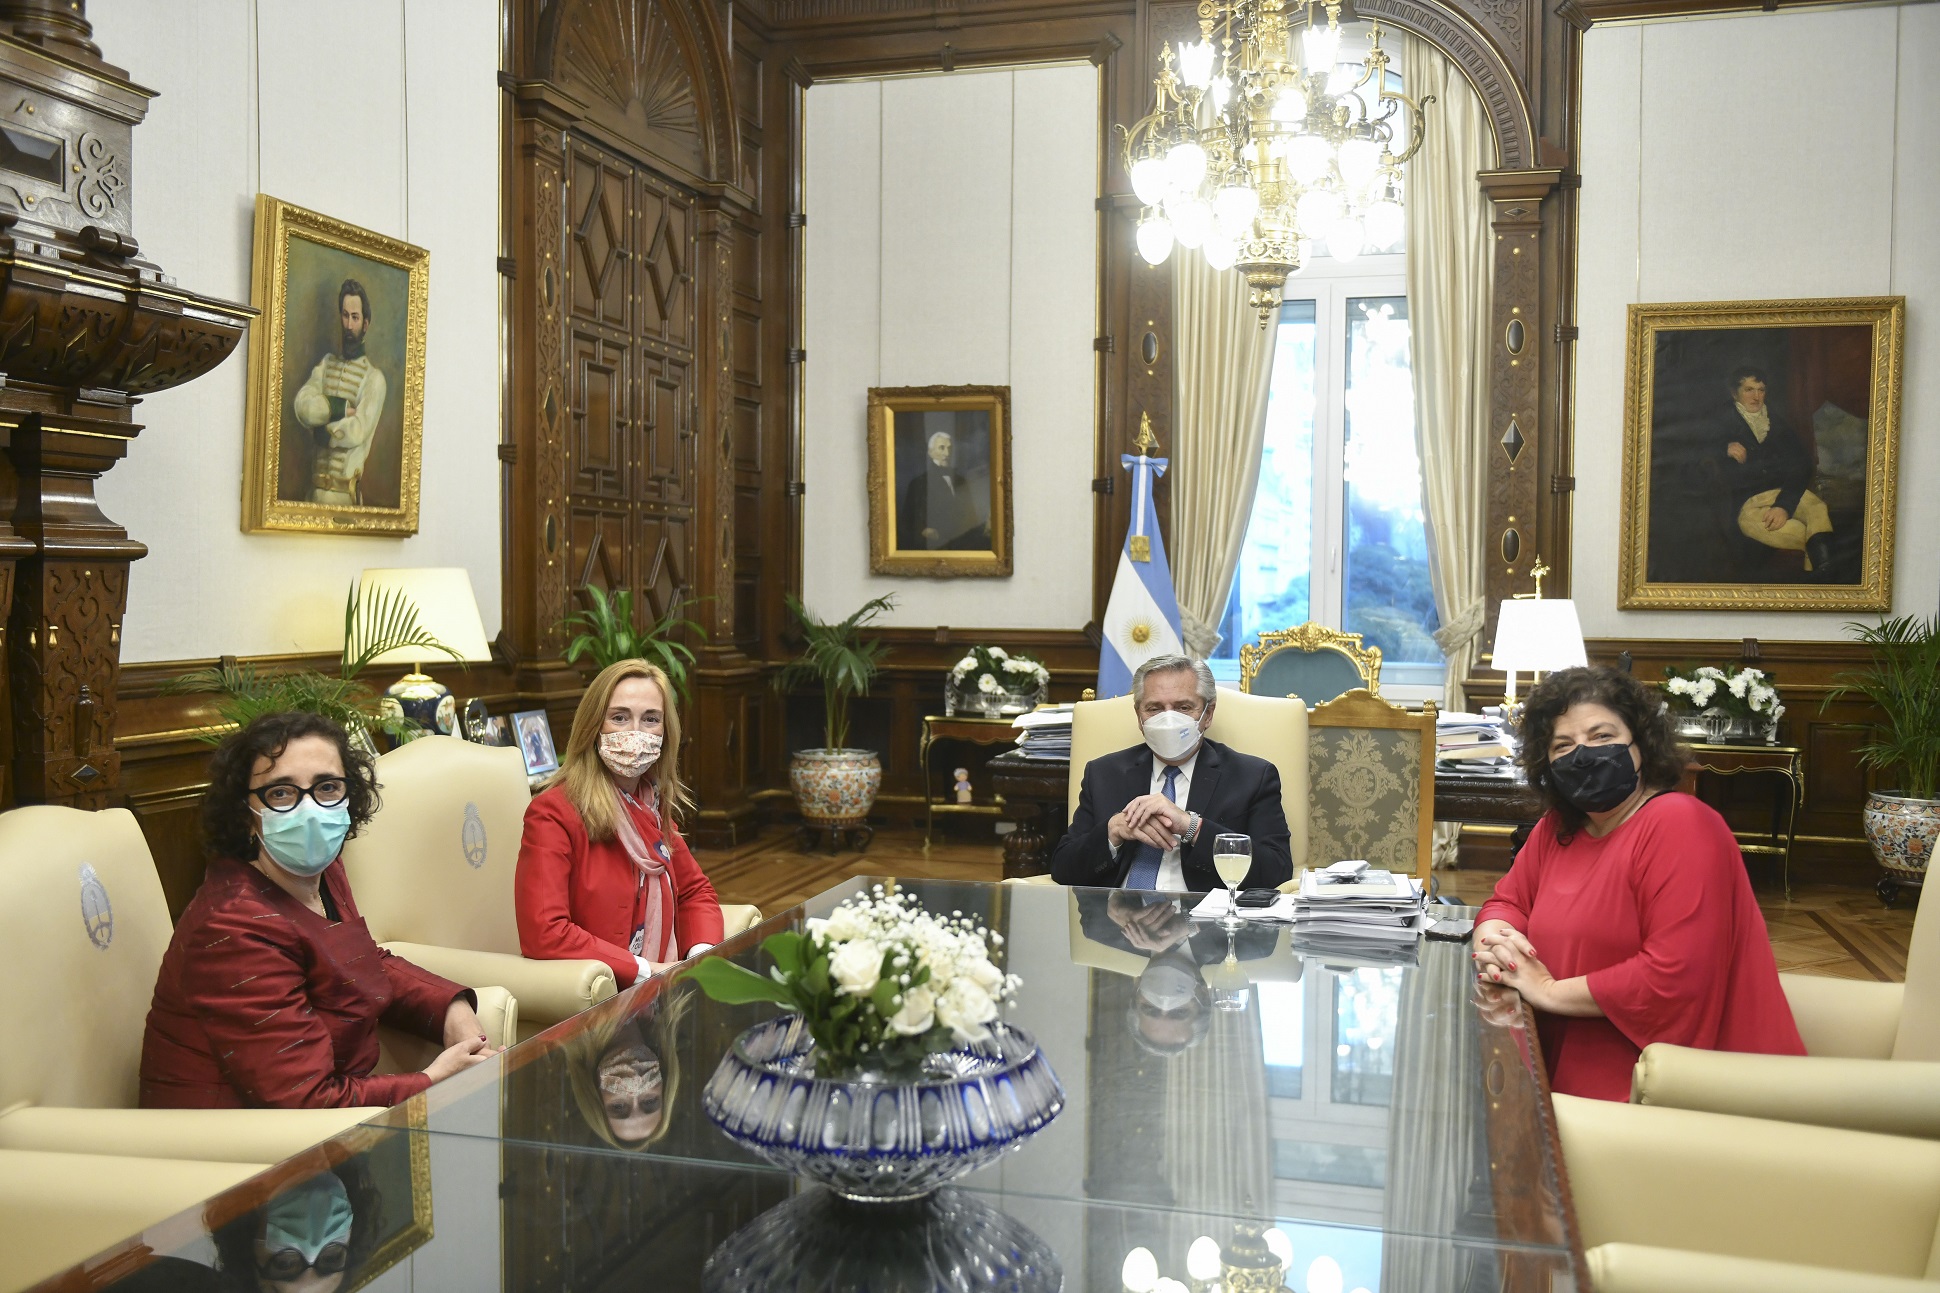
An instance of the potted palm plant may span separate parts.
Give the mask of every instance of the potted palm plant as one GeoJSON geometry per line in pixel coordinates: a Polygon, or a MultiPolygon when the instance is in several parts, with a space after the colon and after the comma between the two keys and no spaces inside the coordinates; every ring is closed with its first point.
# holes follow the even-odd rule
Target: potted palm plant
{"type": "Polygon", "coordinates": [[[878,752],[848,747],[850,698],[867,694],[886,649],[879,639],[863,637],[863,631],[874,619],[894,606],[892,594],[872,599],[840,622],[828,623],[815,618],[800,601],[790,596],[785,601],[803,639],[802,653],[779,672],[774,682],[779,691],[811,683],[822,689],[825,747],[794,751],[790,765],[791,784],[809,836],[826,829],[833,845],[853,831],[859,836],[858,848],[866,848],[874,832],[865,822],[882,782],[878,752]]]}
{"type": "Polygon", "coordinates": [[[585,588],[587,607],[563,618],[556,627],[575,632],[564,653],[567,660],[575,663],[587,656],[596,669],[603,669],[621,660],[642,659],[663,669],[684,700],[688,692],[687,677],[696,653],[676,636],[684,629],[704,639],[703,626],[681,615],[688,603],[677,598],[647,628],[635,628],[632,590],[622,589],[611,594],[592,584],[585,588]]]}
{"type": "Polygon", "coordinates": [[[1862,765],[1874,772],[1897,775],[1897,787],[1871,792],[1862,814],[1868,842],[1884,873],[1878,884],[1879,897],[1890,907],[1903,884],[1921,884],[1940,838],[1940,616],[1922,620],[1911,615],[1887,619],[1876,625],[1848,624],[1848,631],[1872,649],[1873,659],[1869,668],[1842,675],[1826,701],[1857,692],[1883,711],[1885,722],[1876,732],[1876,738],[1857,750],[1862,765]]]}

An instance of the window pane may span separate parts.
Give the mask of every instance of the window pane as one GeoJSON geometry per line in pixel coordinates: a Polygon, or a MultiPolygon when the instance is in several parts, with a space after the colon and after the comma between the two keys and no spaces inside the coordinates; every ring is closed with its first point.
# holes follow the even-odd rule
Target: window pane
{"type": "Polygon", "coordinates": [[[1335,1103],[1383,1106],[1389,1105],[1394,1075],[1394,1040],[1403,970],[1361,968],[1335,980],[1334,1059],[1331,1095],[1335,1103]]]}
{"type": "Polygon", "coordinates": [[[1292,627],[1309,619],[1312,528],[1312,484],[1316,373],[1316,316],[1315,301],[1286,301],[1279,318],[1259,484],[1233,586],[1219,628],[1223,640],[1212,658],[1237,659],[1240,646],[1256,638],[1260,630],[1292,627]]]}
{"type": "Polygon", "coordinates": [[[1298,1099],[1302,1096],[1304,1019],[1303,985],[1298,982],[1266,981],[1255,985],[1260,1015],[1262,1049],[1267,1070],[1270,1096],[1298,1099]]]}
{"type": "Polygon", "coordinates": [[[1433,601],[1415,434],[1407,300],[1404,296],[1351,298],[1347,304],[1344,471],[1346,528],[1344,579],[1345,628],[1382,650],[1384,662],[1441,664],[1443,655],[1431,636],[1439,625],[1433,601]]]}

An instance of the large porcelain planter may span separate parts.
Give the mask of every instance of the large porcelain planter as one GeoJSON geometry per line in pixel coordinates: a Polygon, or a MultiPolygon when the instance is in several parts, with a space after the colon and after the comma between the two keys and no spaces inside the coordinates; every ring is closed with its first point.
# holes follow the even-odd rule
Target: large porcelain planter
{"type": "Polygon", "coordinates": [[[790,772],[792,789],[803,817],[812,825],[844,827],[860,825],[868,815],[880,788],[882,771],[876,751],[846,748],[798,750],[791,757],[790,772]]]}
{"type": "Polygon", "coordinates": [[[1885,873],[1877,886],[1881,897],[1890,907],[1902,884],[1921,884],[1940,841],[1940,800],[1914,798],[1889,792],[1875,792],[1869,796],[1862,814],[1865,835],[1876,859],[1885,873]]]}

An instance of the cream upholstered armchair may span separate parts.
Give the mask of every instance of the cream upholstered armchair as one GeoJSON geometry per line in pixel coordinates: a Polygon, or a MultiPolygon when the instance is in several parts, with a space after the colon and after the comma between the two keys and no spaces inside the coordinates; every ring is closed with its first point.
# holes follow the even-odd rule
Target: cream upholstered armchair
{"type": "Polygon", "coordinates": [[[1881,983],[1792,974],[1779,975],[1807,1051],[1807,1057],[1752,1055],[1708,1051],[1658,1044],[1645,1048],[1633,1075],[1633,1102],[1940,1139],[1940,911],[1927,915],[1923,890],[1910,941],[1905,984],[1881,983]]]}
{"type": "Polygon", "coordinates": [[[1596,1293],[1820,1293],[1914,1293],[1940,1280],[1940,1145],[1932,1141],[1556,1095],[1553,1102],[1576,1215],[1596,1293]]]}
{"type": "MultiPolygon", "coordinates": [[[[516,923],[513,886],[525,812],[532,796],[523,762],[516,748],[484,746],[446,736],[426,736],[380,756],[376,763],[382,806],[361,833],[345,845],[344,860],[358,904],[374,939],[388,950],[445,977],[472,986],[485,982],[504,984],[518,1000],[520,1041],[615,994],[612,969],[599,960],[532,960],[522,957],[516,923]]],[[[760,922],[756,908],[723,906],[729,934],[760,922]]]]}
{"type": "Polygon", "coordinates": [[[1358,687],[1316,707],[1309,718],[1309,758],[1312,769],[1309,840],[1314,865],[1324,866],[1343,859],[1361,859],[1396,873],[1411,873],[1428,883],[1433,859],[1433,799],[1436,709],[1431,701],[1419,714],[1387,702],[1358,687]]]}
{"type": "MultiPolygon", "coordinates": [[[[381,1111],[373,1109],[273,1110],[145,1110],[137,1108],[139,1063],[148,1009],[172,927],[152,855],[132,814],[120,809],[92,812],[38,805],[0,815],[0,960],[8,990],[0,994],[0,1287],[18,1287],[48,1275],[381,1111]]],[[[503,1037],[506,1002],[501,991],[480,993],[481,1018],[495,1038],[503,1037]]]]}
{"type": "Polygon", "coordinates": [[[1361,634],[1334,629],[1310,621],[1290,629],[1262,632],[1258,643],[1240,646],[1241,691],[1266,696],[1299,696],[1311,704],[1334,698],[1356,688],[1364,688],[1378,695],[1382,654],[1378,647],[1363,647],[1361,634]]]}
{"type": "MultiPolygon", "coordinates": [[[[1309,850],[1308,825],[1309,775],[1307,708],[1301,700],[1253,696],[1222,687],[1218,694],[1214,716],[1206,737],[1275,764],[1281,777],[1284,810],[1290,831],[1290,851],[1296,875],[1306,863],[1309,850]]],[[[1081,701],[1074,705],[1067,814],[1075,814],[1086,764],[1094,758],[1140,744],[1143,740],[1130,695],[1099,701],[1081,701]]]]}

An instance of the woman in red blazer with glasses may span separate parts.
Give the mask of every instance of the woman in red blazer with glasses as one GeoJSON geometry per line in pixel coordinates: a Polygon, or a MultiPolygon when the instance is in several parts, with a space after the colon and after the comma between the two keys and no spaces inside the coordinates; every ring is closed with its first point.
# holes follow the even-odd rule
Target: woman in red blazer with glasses
{"type": "Polygon", "coordinates": [[[721,940],[724,925],[714,889],[677,831],[672,815],[692,803],[676,772],[681,730],[667,674],[641,659],[615,662],[596,677],[579,704],[560,770],[527,809],[515,881],[515,903],[522,953],[532,959],[597,959],[609,965],[622,989],[721,940]]]}
{"type": "Polygon", "coordinates": [[[202,824],[213,855],[200,888],[177,924],[160,970],[144,1039],[138,1096],[142,1107],[345,1107],[394,1105],[493,1054],[480,1028],[473,992],[377,948],[359,915],[338,853],[343,844],[379,807],[372,762],[351,746],[341,726],[313,713],[263,715],[224,741],[212,760],[202,824]],[[376,1076],[379,1021],[443,1043],[445,1051],[423,1072],[376,1076]]]}

